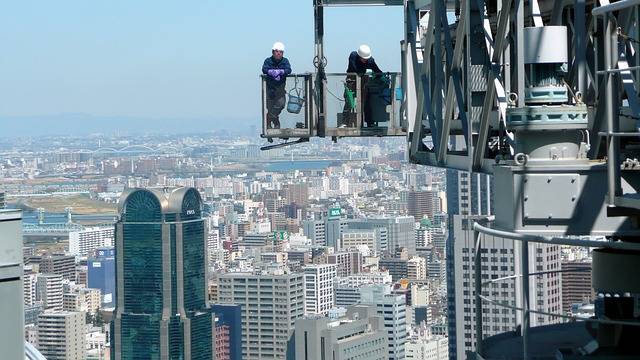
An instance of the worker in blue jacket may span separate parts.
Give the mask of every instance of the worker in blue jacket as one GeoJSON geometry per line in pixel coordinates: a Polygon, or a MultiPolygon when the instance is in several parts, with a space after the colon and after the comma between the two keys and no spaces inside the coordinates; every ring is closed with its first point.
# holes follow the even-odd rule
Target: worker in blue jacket
{"type": "MultiPolygon", "coordinates": [[[[361,76],[362,81],[360,86],[361,94],[356,94],[357,86],[357,77],[353,75],[348,75],[346,80],[345,99],[345,105],[343,111],[343,119],[341,127],[355,127],[355,111],[346,100],[347,91],[351,91],[355,96],[359,96],[363,99],[364,119],[365,123],[369,126],[374,126],[371,114],[371,110],[367,103],[368,102],[367,83],[367,77],[361,76]]],[[[371,70],[375,73],[382,73],[382,71],[378,66],[372,56],[370,46],[363,44],[355,51],[351,52],[348,63],[347,73],[362,75],[366,74],[366,70],[371,70]]]]}
{"type": "Polygon", "coordinates": [[[285,48],[282,42],[275,42],[272,48],[272,56],[265,59],[262,69],[263,74],[266,75],[267,95],[266,101],[267,111],[267,128],[274,128],[279,129],[280,125],[279,116],[286,104],[286,92],[285,88],[287,75],[291,74],[292,70],[288,59],[283,56],[285,48]]]}

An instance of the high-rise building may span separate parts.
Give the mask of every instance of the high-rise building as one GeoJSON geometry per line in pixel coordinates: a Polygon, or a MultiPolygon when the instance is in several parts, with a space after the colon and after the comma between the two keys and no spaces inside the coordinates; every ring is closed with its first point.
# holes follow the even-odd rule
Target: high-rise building
{"type": "Polygon", "coordinates": [[[414,217],[415,221],[419,221],[424,217],[433,218],[434,214],[439,213],[442,209],[441,202],[438,191],[430,190],[420,190],[416,191],[410,191],[407,195],[407,211],[408,215],[414,217]]]}
{"type": "Polygon", "coordinates": [[[347,225],[349,230],[347,231],[352,231],[357,232],[358,230],[362,230],[366,231],[370,230],[374,231],[375,235],[376,247],[376,251],[384,251],[388,250],[388,231],[387,227],[378,223],[372,223],[365,219],[363,220],[349,220],[347,225]]]}
{"type": "MultiPolygon", "coordinates": [[[[366,222],[372,227],[383,227],[387,229],[387,251],[393,253],[396,248],[406,248],[410,254],[415,254],[416,249],[415,232],[415,219],[411,216],[398,216],[396,217],[387,217],[366,219],[366,222]]],[[[362,228],[363,224],[360,221],[359,223],[358,228],[362,228]]],[[[357,227],[349,227],[353,229],[357,227]]]]}
{"type": "MultiPolygon", "coordinates": [[[[450,335],[449,342],[456,341],[455,354],[450,352],[451,358],[464,359],[466,352],[475,349],[475,298],[474,294],[475,274],[475,265],[474,261],[475,241],[470,227],[478,217],[454,216],[453,221],[454,226],[453,255],[456,259],[454,271],[454,286],[449,288],[455,300],[453,309],[449,308],[449,314],[454,314],[449,319],[449,323],[455,322],[455,333],[453,339],[450,335]]],[[[561,285],[560,275],[553,272],[560,270],[560,251],[559,246],[540,244],[531,244],[529,251],[529,272],[551,272],[530,278],[531,297],[530,304],[531,310],[552,313],[560,313],[562,306],[561,285]]],[[[483,280],[507,277],[522,273],[520,259],[521,250],[519,245],[510,240],[483,234],[481,263],[483,280]]],[[[520,323],[521,316],[511,309],[487,303],[483,305],[483,335],[488,337],[501,333],[514,330],[515,326],[520,323]]],[[[494,300],[514,306],[521,306],[522,290],[519,286],[510,286],[508,282],[499,282],[483,289],[483,294],[490,297],[494,300]]],[[[537,314],[531,316],[531,326],[550,324],[558,319],[537,314]]]]}
{"type": "Polygon", "coordinates": [[[427,267],[425,258],[417,256],[415,256],[407,261],[407,278],[410,280],[426,280],[427,276],[427,267]]]}
{"type": "Polygon", "coordinates": [[[363,273],[352,275],[345,277],[337,277],[335,282],[336,306],[340,307],[344,307],[357,304],[361,301],[360,288],[365,285],[378,284],[392,284],[392,276],[387,272],[379,272],[377,273],[363,273]]]}
{"type": "Polygon", "coordinates": [[[448,338],[444,336],[427,336],[429,337],[418,336],[409,339],[406,344],[406,360],[449,360],[448,345],[448,338]]]}
{"type": "Polygon", "coordinates": [[[341,360],[356,359],[383,360],[388,359],[387,348],[387,335],[384,325],[384,321],[377,313],[375,307],[363,306],[354,306],[347,309],[347,316],[336,320],[331,320],[327,318],[305,319],[298,319],[295,324],[295,360],[323,359],[341,360]]]}
{"type": "Polygon", "coordinates": [[[337,217],[329,217],[325,222],[326,229],[325,232],[326,243],[325,246],[330,246],[334,248],[334,249],[338,249],[342,233],[346,229],[348,224],[347,220],[337,217]]]}
{"type": "Polygon", "coordinates": [[[360,291],[359,287],[349,285],[339,284],[335,284],[335,290],[336,306],[341,307],[345,307],[353,305],[360,303],[361,298],[360,291]]]}
{"type": "Polygon", "coordinates": [[[307,237],[312,241],[312,245],[317,246],[326,246],[326,230],[324,221],[318,220],[304,220],[303,223],[303,234],[307,237]]]}
{"type": "Polygon", "coordinates": [[[5,208],[5,192],[1,191],[0,192],[0,210],[5,208]]]}
{"type": "Polygon", "coordinates": [[[49,360],[82,360],[86,359],[86,336],[85,313],[81,312],[54,312],[52,313],[44,313],[39,316],[37,328],[38,350],[49,360]]]}
{"type": "Polygon", "coordinates": [[[371,252],[375,252],[379,251],[378,247],[378,243],[376,240],[376,233],[374,229],[369,230],[347,229],[342,233],[341,238],[339,249],[342,250],[357,250],[361,246],[366,246],[371,252]]]}
{"type": "Polygon", "coordinates": [[[335,306],[334,282],[336,277],[336,271],[337,265],[333,264],[321,264],[317,265],[308,265],[303,268],[304,275],[305,297],[305,315],[326,315],[329,310],[335,306]]]}
{"type": "Polygon", "coordinates": [[[273,244],[273,235],[269,233],[248,233],[243,236],[241,244],[247,247],[261,247],[273,244]]]}
{"type": "Polygon", "coordinates": [[[570,312],[572,305],[577,303],[582,304],[589,303],[593,301],[595,297],[591,284],[592,280],[592,263],[587,259],[586,261],[562,261],[561,265],[562,275],[562,298],[563,304],[562,311],[566,313],[570,312]]]}
{"type": "Polygon", "coordinates": [[[0,297],[1,301],[0,310],[0,348],[2,352],[2,357],[9,359],[25,359],[24,340],[24,303],[23,294],[24,290],[23,283],[22,218],[21,212],[14,210],[0,210],[0,297]]]}
{"type": "MultiPolygon", "coordinates": [[[[451,319],[456,319],[456,300],[457,293],[454,289],[456,288],[456,276],[462,276],[462,274],[456,274],[455,241],[453,216],[458,215],[493,215],[493,202],[491,202],[493,181],[489,175],[454,170],[448,169],[446,173],[446,190],[447,210],[449,215],[448,224],[448,236],[445,249],[445,270],[447,286],[447,317],[449,353],[451,360],[456,360],[458,352],[457,347],[458,343],[457,334],[461,327],[470,326],[470,321],[466,326],[451,319]]],[[[464,142],[456,138],[452,147],[459,149],[464,142]]],[[[430,267],[435,268],[433,261],[430,267]]]]}
{"type": "Polygon", "coordinates": [[[215,315],[216,360],[242,360],[242,327],[241,306],[237,305],[226,305],[216,304],[211,307],[215,315]]]}
{"type": "Polygon", "coordinates": [[[114,227],[94,227],[72,232],[69,233],[69,252],[71,255],[84,257],[93,255],[95,250],[98,248],[113,246],[114,232],[114,227]]]}
{"type": "Polygon", "coordinates": [[[307,183],[297,183],[293,184],[287,184],[283,186],[284,193],[288,203],[291,204],[295,204],[303,207],[308,204],[309,196],[309,187],[307,183]]]}
{"type": "Polygon", "coordinates": [[[433,238],[433,233],[431,229],[433,225],[429,219],[424,218],[420,220],[420,226],[416,230],[416,248],[419,250],[432,246],[433,238]]]}
{"type": "Polygon", "coordinates": [[[65,255],[49,255],[44,257],[43,257],[40,263],[40,269],[39,267],[41,273],[54,274],[60,275],[66,280],[76,282],[76,269],[75,256],[65,255]]]}
{"type": "Polygon", "coordinates": [[[231,340],[229,327],[227,325],[221,324],[220,325],[216,324],[214,333],[215,339],[215,354],[216,360],[231,360],[230,349],[229,350],[231,340]]]}
{"type": "MultiPolygon", "coordinates": [[[[338,249],[343,231],[347,228],[349,222],[345,219],[341,219],[339,215],[333,215],[324,220],[306,220],[302,222],[303,232],[305,236],[312,240],[312,244],[316,246],[330,246],[335,248],[333,249],[338,249]]],[[[334,211],[338,210],[336,214],[340,211],[338,209],[331,209],[334,211]]]]}
{"type": "Polygon", "coordinates": [[[327,255],[327,264],[337,264],[337,276],[343,277],[359,273],[362,271],[362,267],[363,261],[361,252],[340,252],[327,255]]]}
{"type": "Polygon", "coordinates": [[[101,309],[101,293],[99,289],[79,288],[63,294],[63,311],[82,312],[94,314],[101,309]]]}
{"type": "Polygon", "coordinates": [[[384,321],[384,325],[387,332],[388,348],[388,360],[405,360],[405,345],[407,338],[407,330],[406,301],[405,296],[392,294],[388,285],[369,285],[364,286],[360,289],[361,297],[361,303],[364,305],[371,305],[375,306],[379,316],[383,317],[384,321]]]}
{"type": "Polygon", "coordinates": [[[191,188],[161,189],[141,189],[131,188],[123,193],[119,203],[119,219],[116,225],[115,247],[116,251],[116,304],[114,318],[111,324],[111,359],[118,360],[140,358],[154,358],[163,359],[178,358],[187,360],[212,359],[214,350],[214,318],[206,300],[207,294],[205,221],[201,216],[202,203],[198,190],[191,188]]]}
{"type": "Polygon", "coordinates": [[[38,318],[40,314],[44,312],[43,305],[40,303],[36,303],[32,305],[25,305],[24,310],[24,320],[26,325],[32,325],[37,323],[38,318]]]}
{"type": "Polygon", "coordinates": [[[87,287],[90,288],[100,289],[102,297],[102,306],[107,308],[115,306],[115,248],[99,248],[95,250],[93,257],[88,260],[87,267],[87,287]]]}
{"type": "Polygon", "coordinates": [[[41,301],[45,310],[54,310],[61,311],[63,308],[63,276],[55,274],[40,274],[37,276],[36,293],[36,300],[41,301]]]}
{"type": "Polygon", "coordinates": [[[286,199],[285,199],[278,197],[276,198],[268,198],[264,200],[265,208],[269,213],[274,213],[280,211],[285,204],[286,206],[286,199]]]}
{"type": "Polygon", "coordinates": [[[491,176],[486,174],[475,173],[471,174],[467,172],[454,170],[447,170],[447,210],[449,215],[489,215],[493,214],[493,207],[492,196],[493,182],[491,176]]]}
{"type": "Polygon", "coordinates": [[[277,211],[279,212],[267,212],[266,216],[269,220],[271,227],[274,231],[286,231],[287,229],[287,219],[284,212],[277,211]]]}
{"type": "Polygon", "coordinates": [[[446,268],[446,260],[442,259],[443,255],[436,253],[432,253],[427,262],[427,273],[429,278],[441,282],[445,282],[447,277],[446,268]]]}
{"type": "Polygon", "coordinates": [[[408,260],[390,257],[379,260],[379,267],[384,270],[388,271],[392,277],[393,281],[398,281],[401,279],[408,279],[408,260]]]}
{"type": "Polygon", "coordinates": [[[304,313],[304,276],[298,273],[292,274],[277,273],[256,275],[251,273],[227,273],[219,276],[219,303],[240,305],[242,313],[242,358],[246,360],[285,359],[289,348],[292,344],[291,339],[296,319],[303,317],[304,313]]]}
{"type": "Polygon", "coordinates": [[[36,303],[37,281],[37,274],[31,273],[25,273],[23,276],[23,290],[24,306],[31,306],[36,303]]]}

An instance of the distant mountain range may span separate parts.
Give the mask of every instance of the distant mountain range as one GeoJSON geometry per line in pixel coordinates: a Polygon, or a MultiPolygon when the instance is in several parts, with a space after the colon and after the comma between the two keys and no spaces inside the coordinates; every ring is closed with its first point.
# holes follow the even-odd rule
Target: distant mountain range
{"type": "Polygon", "coordinates": [[[222,131],[227,131],[234,134],[248,134],[255,129],[260,129],[260,123],[258,119],[225,119],[203,118],[146,118],[119,116],[99,116],[88,114],[75,114],[44,115],[40,116],[0,116],[0,137],[12,137],[54,135],[83,135],[100,133],[107,135],[155,134],[160,133],[176,134],[185,133],[208,133],[222,131]]]}

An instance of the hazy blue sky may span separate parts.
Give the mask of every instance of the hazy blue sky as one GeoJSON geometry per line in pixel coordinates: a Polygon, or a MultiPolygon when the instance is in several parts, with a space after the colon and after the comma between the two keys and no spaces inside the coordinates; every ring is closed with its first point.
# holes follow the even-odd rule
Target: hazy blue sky
{"type": "MultiPolygon", "coordinates": [[[[295,72],[313,71],[313,0],[248,1],[228,0],[57,0],[53,1],[21,0],[1,2],[0,10],[0,123],[16,117],[79,113],[105,117],[172,118],[259,119],[259,73],[263,59],[270,55],[271,44],[277,40],[283,41],[295,72]]],[[[333,8],[325,10],[328,71],[345,71],[347,55],[361,43],[369,43],[380,66],[385,70],[398,71],[403,23],[401,7],[377,7],[373,8],[333,8]]]]}

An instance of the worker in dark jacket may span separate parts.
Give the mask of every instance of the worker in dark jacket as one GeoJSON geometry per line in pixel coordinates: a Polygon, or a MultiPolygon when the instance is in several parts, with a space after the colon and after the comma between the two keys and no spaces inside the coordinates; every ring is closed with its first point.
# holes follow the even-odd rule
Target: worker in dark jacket
{"type": "Polygon", "coordinates": [[[382,73],[382,70],[379,68],[371,54],[371,50],[369,46],[364,44],[359,47],[357,51],[352,51],[349,57],[349,62],[347,70],[347,73],[365,74],[368,69],[370,69],[375,73],[382,73]]]}
{"type": "Polygon", "coordinates": [[[284,44],[280,42],[275,42],[272,48],[272,56],[265,60],[262,69],[263,74],[266,75],[267,95],[266,103],[267,109],[267,128],[280,128],[279,116],[286,104],[286,92],[285,88],[287,75],[291,74],[292,70],[288,59],[284,57],[284,44]]]}
{"type": "MultiPolygon", "coordinates": [[[[363,75],[370,69],[375,73],[382,73],[371,54],[371,48],[367,45],[363,44],[355,51],[351,52],[348,63],[347,73],[363,75]]],[[[347,92],[351,91],[354,96],[358,96],[357,92],[357,77],[353,75],[348,75],[346,80],[345,99],[345,105],[343,111],[343,119],[341,127],[355,127],[355,109],[353,109],[347,100],[347,92]]],[[[367,106],[368,94],[366,90],[367,78],[363,76],[360,88],[362,94],[358,94],[363,98],[364,120],[368,126],[372,126],[371,108],[367,106]]]]}

